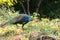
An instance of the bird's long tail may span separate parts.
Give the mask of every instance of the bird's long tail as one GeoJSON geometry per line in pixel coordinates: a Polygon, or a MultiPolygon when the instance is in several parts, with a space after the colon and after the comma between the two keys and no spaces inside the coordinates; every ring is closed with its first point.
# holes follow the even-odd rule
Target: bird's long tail
{"type": "Polygon", "coordinates": [[[13,17],[15,18],[11,18],[4,22],[0,24],[0,27],[3,27],[4,25],[13,23],[17,21],[18,16],[13,17]]]}
{"type": "Polygon", "coordinates": [[[6,21],[0,24],[0,27],[3,27],[4,25],[12,23],[16,21],[16,19],[12,18],[10,19],[9,19],[6,21]]]}

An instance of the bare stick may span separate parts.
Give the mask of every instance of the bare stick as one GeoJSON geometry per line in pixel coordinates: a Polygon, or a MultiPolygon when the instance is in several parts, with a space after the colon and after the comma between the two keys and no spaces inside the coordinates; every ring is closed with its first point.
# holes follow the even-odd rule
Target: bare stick
{"type": "Polygon", "coordinates": [[[22,2],[20,0],[20,3],[23,9],[25,14],[26,14],[26,11],[24,6],[22,2]]]}
{"type": "Polygon", "coordinates": [[[29,1],[31,0],[27,0],[27,11],[30,16],[29,4],[29,1]]]}
{"type": "Polygon", "coordinates": [[[36,10],[37,13],[39,10],[39,8],[43,0],[39,0],[36,10]]]}

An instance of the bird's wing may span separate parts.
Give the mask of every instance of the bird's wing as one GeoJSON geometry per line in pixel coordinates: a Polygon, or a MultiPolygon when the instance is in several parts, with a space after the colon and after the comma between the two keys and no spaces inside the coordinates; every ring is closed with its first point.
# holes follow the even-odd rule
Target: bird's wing
{"type": "Polygon", "coordinates": [[[17,16],[13,18],[18,21],[20,20],[25,16],[23,15],[18,14],[20,15],[17,16]]]}

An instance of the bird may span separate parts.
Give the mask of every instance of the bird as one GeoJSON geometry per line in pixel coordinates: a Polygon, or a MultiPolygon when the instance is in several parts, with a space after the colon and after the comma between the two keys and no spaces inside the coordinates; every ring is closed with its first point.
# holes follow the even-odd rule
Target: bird
{"type": "Polygon", "coordinates": [[[9,23],[14,24],[19,24],[17,23],[22,24],[22,30],[24,26],[24,25],[30,21],[34,20],[27,14],[20,14],[16,16],[10,19],[9,19],[5,22],[1,24],[0,23],[0,27],[2,27],[7,24],[9,23]]]}

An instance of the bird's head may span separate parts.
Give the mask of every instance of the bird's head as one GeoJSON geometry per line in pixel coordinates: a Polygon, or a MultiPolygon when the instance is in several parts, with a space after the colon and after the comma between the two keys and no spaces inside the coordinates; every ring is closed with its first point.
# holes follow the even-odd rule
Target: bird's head
{"type": "Polygon", "coordinates": [[[28,21],[33,21],[34,19],[34,17],[32,16],[30,16],[30,20],[28,21]]]}

